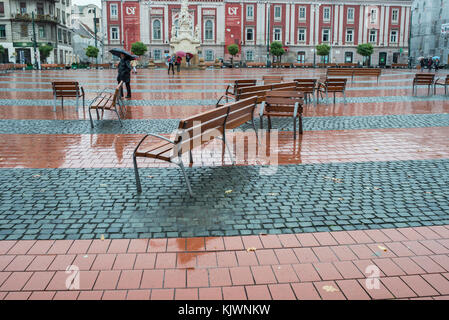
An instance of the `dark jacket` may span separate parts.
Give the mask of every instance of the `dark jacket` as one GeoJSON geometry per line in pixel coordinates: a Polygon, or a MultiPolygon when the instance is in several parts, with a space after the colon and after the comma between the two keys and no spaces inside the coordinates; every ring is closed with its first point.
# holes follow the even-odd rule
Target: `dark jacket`
{"type": "Polygon", "coordinates": [[[118,67],[118,72],[117,81],[131,82],[130,81],[130,76],[131,68],[130,61],[127,59],[121,59],[119,64],[118,67]]]}

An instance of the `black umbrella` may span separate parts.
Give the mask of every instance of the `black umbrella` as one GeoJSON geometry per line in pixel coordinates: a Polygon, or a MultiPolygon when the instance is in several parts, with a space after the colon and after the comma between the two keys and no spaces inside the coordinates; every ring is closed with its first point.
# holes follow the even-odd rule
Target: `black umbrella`
{"type": "Polygon", "coordinates": [[[137,59],[138,58],[137,56],[130,53],[123,49],[119,48],[116,48],[109,50],[109,52],[116,56],[120,58],[120,55],[123,54],[125,55],[126,59],[133,60],[137,59]]]}

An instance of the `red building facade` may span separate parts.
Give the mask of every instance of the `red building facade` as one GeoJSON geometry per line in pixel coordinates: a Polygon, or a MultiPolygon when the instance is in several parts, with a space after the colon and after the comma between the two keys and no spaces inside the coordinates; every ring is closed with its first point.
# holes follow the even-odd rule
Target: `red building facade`
{"type": "MultiPolygon", "coordinates": [[[[201,55],[207,60],[218,58],[229,59],[226,48],[231,43],[239,44],[241,54],[235,59],[245,61],[267,61],[267,46],[274,41],[280,41],[286,50],[283,61],[318,62],[323,58],[317,56],[315,50],[316,44],[325,43],[331,46],[331,54],[323,59],[329,62],[359,62],[363,58],[355,52],[358,45],[364,43],[371,43],[375,49],[371,59],[371,64],[407,63],[410,26],[411,0],[401,0],[385,1],[381,0],[367,1],[363,0],[345,1],[291,1],[281,0],[265,1],[243,0],[236,1],[214,0],[189,1],[189,11],[193,18],[193,30],[198,26],[201,42],[201,55]]],[[[128,49],[134,41],[141,41],[149,47],[149,55],[157,61],[162,59],[164,53],[170,50],[169,43],[181,4],[181,0],[170,0],[134,1],[103,0],[103,20],[107,36],[105,48],[121,46],[128,49]]]]}

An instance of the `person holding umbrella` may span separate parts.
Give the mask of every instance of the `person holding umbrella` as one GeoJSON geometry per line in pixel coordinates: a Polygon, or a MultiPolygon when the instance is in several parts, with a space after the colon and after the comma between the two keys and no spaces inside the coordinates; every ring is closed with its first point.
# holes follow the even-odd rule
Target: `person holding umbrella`
{"type": "MultiPolygon", "coordinates": [[[[122,81],[126,84],[127,94],[126,98],[131,98],[131,85],[130,87],[131,69],[130,60],[134,60],[138,57],[120,48],[116,48],[109,51],[109,52],[116,56],[120,57],[120,62],[118,66],[118,71],[117,80],[119,84],[122,81]]],[[[120,94],[123,98],[123,89],[122,87],[120,94]]]]}

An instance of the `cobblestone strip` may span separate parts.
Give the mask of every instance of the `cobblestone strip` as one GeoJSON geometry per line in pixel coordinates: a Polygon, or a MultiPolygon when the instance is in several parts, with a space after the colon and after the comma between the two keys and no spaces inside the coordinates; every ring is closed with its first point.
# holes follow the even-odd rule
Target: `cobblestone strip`
{"type": "Polygon", "coordinates": [[[177,168],[141,168],[143,194],[136,194],[133,169],[0,169],[0,240],[35,239],[84,239],[99,238],[103,234],[108,238],[143,238],[242,235],[265,233],[273,234],[423,226],[449,224],[449,190],[446,185],[449,180],[449,159],[442,160],[295,165],[278,166],[275,175],[260,175],[259,166],[231,167],[194,167],[187,170],[193,187],[194,197],[189,196],[181,175],[177,168]]]}
{"type": "MultiPolygon", "coordinates": [[[[95,121],[95,126],[92,130],[90,126],[90,121],[84,120],[0,120],[0,134],[112,134],[171,133],[178,128],[179,121],[176,119],[149,119],[145,120],[135,119],[123,120],[123,127],[121,127],[117,120],[111,120],[95,121]]],[[[321,117],[305,117],[303,120],[304,131],[339,130],[377,129],[392,128],[435,127],[442,127],[449,126],[449,114],[415,114],[411,115],[355,116],[321,117]]],[[[272,127],[280,131],[293,131],[293,123],[291,119],[287,118],[272,118],[272,127]]],[[[252,130],[251,124],[245,124],[239,129],[246,130],[252,130]]],[[[260,124],[258,118],[254,121],[258,129],[260,124]]],[[[265,118],[264,123],[264,128],[267,129],[267,121],[265,118]]]]}

